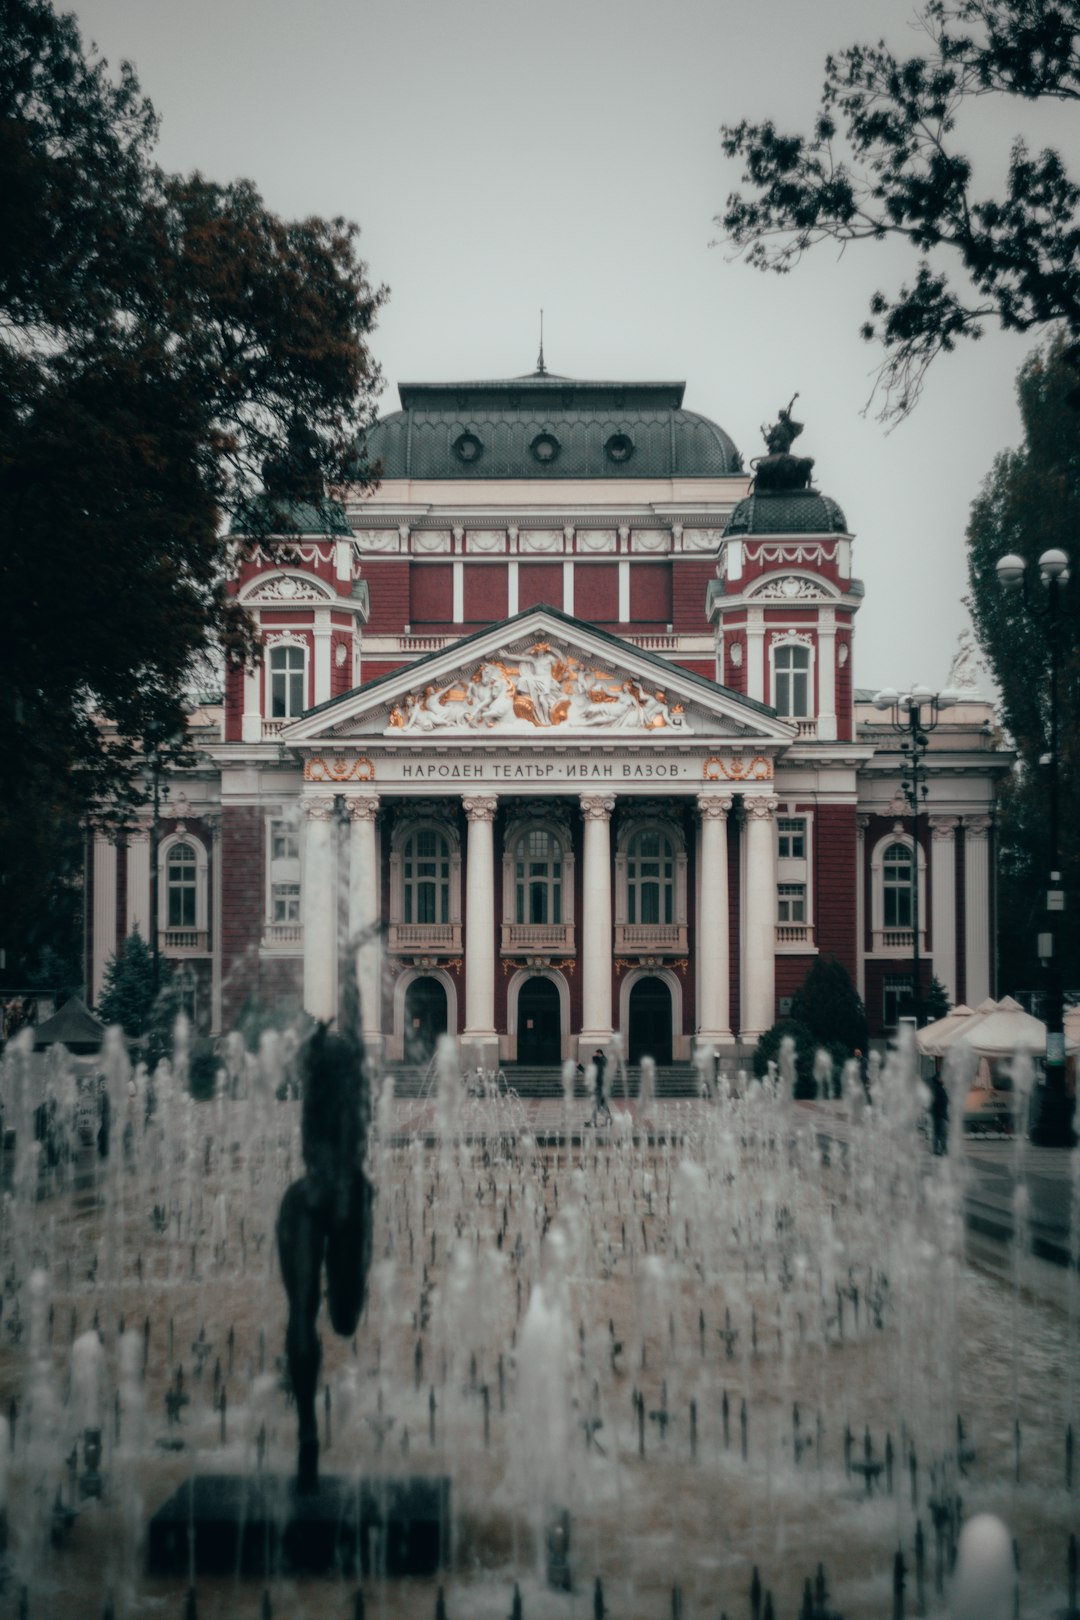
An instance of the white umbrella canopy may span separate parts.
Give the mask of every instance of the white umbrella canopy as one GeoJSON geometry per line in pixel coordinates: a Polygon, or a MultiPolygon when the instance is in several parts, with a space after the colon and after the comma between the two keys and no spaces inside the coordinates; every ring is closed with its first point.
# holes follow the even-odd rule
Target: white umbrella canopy
{"type": "Polygon", "coordinates": [[[965,1004],[959,1004],[946,1015],[916,1031],[915,1037],[918,1048],[924,1055],[935,1056],[942,1056],[944,1048],[939,1044],[959,1031],[973,1015],[973,1010],[965,1004]]]}
{"type": "MultiPolygon", "coordinates": [[[[1022,1048],[1033,1055],[1044,1055],[1046,1050],[1046,1024],[1025,1011],[1013,998],[1006,996],[993,1010],[959,1030],[953,1039],[966,1042],[977,1054],[990,1058],[1007,1058],[1022,1048]]],[[[1076,1050],[1080,1042],[1066,1039],[1067,1049],[1076,1050]]]]}
{"type": "Polygon", "coordinates": [[[959,1020],[951,1030],[944,1032],[935,1039],[933,1049],[927,1049],[928,1055],[941,1056],[963,1035],[968,1035],[983,1021],[998,1009],[998,1003],[992,998],[987,998],[964,1018],[959,1020]]]}

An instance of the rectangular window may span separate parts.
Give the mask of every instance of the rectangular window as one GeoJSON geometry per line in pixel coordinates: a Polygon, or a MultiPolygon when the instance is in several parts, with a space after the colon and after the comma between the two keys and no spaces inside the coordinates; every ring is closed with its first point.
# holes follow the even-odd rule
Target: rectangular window
{"type": "Polygon", "coordinates": [[[272,884],[272,921],[279,924],[300,923],[300,883],[289,883],[281,882],[272,884]]]}
{"type": "Polygon", "coordinates": [[[297,827],[288,821],[274,821],[271,825],[271,852],[273,860],[286,859],[299,859],[299,836],[297,827]]]}
{"type": "Polygon", "coordinates": [[[780,859],[806,859],[806,821],[801,818],[778,818],[778,855],[780,859]]]}
{"type": "Polygon", "coordinates": [[[193,884],[189,886],[171,883],[168,892],[168,929],[193,929],[196,924],[196,891],[193,884]]]}
{"type": "Polygon", "coordinates": [[[806,886],[802,884],[783,883],[778,886],[778,922],[783,923],[806,923],[806,886]]]}
{"type": "Polygon", "coordinates": [[[894,929],[910,929],[912,925],[912,897],[910,887],[891,886],[887,884],[884,889],[884,927],[894,929]]]}
{"type": "Polygon", "coordinates": [[[893,975],[886,975],[883,988],[883,1021],[886,1028],[896,1028],[900,1018],[907,1012],[913,999],[912,995],[913,979],[907,976],[893,975]]]}

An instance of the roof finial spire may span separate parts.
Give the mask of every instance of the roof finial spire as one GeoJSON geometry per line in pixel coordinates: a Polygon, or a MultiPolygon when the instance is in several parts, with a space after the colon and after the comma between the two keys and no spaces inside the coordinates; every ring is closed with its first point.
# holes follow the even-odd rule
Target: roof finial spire
{"type": "Polygon", "coordinates": [[[543,307],[540,310],[540,343],[537,363],[536,374],[540,376],[546,375],[546,367],[544,359],[543,342],[543,307]]]}

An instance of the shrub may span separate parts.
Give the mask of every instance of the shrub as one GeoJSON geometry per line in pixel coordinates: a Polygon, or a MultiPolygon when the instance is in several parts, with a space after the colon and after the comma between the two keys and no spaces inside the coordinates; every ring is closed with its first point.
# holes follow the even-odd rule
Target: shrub
{"type": "Polygon", "coordinates": [[[816,1044],[813,1034],[807,1025],[791,1017],[780,1020],[761,1035],[754,1052],[753,1067],[756,1077],[763,1078],[767,1074],[770,1061],[778,1065],[781,1045],[785,1036],[791,1036],[795,1043],[796,1076],[794,1093],[796,1097],[812,1097],[817,1093],[813,1075],[813,1066],[816,1044]]]}

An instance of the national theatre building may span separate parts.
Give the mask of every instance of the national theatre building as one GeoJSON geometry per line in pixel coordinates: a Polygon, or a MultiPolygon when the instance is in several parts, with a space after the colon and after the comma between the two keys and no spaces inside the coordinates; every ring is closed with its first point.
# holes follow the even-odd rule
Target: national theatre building
{"type": "Polygon", "coordinates": [[[995,749],[989,704],[972,693],[946,713],[930,741],[928,790],[914,841],[899,740],[855,685],[860,585],[853,539],[839,504],[812,486],[809,460],[790,453],[799,425],[784,411],[750,470],[723,429],[684,406],[682,383],[579,382],[540,370],[533,375],[499,382],[401,385],[400,408],[372,429],[366,453],[382,467],[378,488],[297,509],[288,553],[262,542],[238,569],[233,588],[260,628],[263,662],[227,676],[223,705],[195,716],[199,765],[173,781],[161,817],[126,840],[94,844],[88,911],[91,995],[100,995],[107,961],[133,929],[156,930],[204,1030],[227,1031],[246,1006],[335,1016],[348,939],[364,937],[358,960],[367,1040],[389,1060],[422,1060],[442,1030],[459,1037],[465,1062],[555,1064],[621,1035],[630,1060],[685,1061],[697,1039],[722,1047],[753,1040],[775,1020],[819,952],[840,959],[861,989],[874,1034],[890,1029],[911,989],[915,962],[972,1007],[993,991],[993,787],[1009,758],[995,749]]]}

